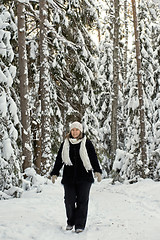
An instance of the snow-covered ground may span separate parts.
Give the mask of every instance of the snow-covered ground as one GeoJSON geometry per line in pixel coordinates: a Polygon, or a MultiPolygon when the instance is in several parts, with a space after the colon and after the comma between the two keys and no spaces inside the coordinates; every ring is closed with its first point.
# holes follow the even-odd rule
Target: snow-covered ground
{"type": "Polygon", "coordinates": [[[69,232],[65,231],[66,221],[65,211],[63,197],[63,187],[60,182],[60,177],[54,185],[48,180],[47,184],[42,184],[42,180],[38,180],[41,185],[39,185],[37,194],[37,188],[33,188],[29,191],[24,191],[24,192],[21,198],[17,199],[4,200],[0,201],[0,240],[7,240],[62,240],[76,239],[85,240],[137,240],[160,240],[160,182],[154,182],[151,180],[142,180],[135,184],[119,184],[111,185],[111,179],[102,180],[102,183],[94,183],[91,190],[87,226],[83,233],[77,234],[73,231],[69,232]]]}

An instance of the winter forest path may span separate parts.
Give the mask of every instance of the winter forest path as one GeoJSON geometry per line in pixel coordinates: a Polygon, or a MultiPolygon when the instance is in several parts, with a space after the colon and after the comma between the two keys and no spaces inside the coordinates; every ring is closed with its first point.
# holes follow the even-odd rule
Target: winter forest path
{"type": "Polygon", "coordinates": [[[77,234],[73,231],[69,232],[65,230],[66,221],[63,197],[63,188],[59,179],[53,186],[49,180],[48,184],[42,186],[42,193],[36,193],[36,188],[24,193],[21,199],[13,199],[4,201],[0,201],[0,240],[61,240],[76,240],[103,240],[160,240],[160,233],[159,229],[160,223],[160,183],[156,183],[150,180],[145,180],[133,185],[123,184],[110,185],[111,180],[104,180],[100,183],[95,183],[92,187],[91,191],[87,224],[86,229],[83,233],[77,234]]]}

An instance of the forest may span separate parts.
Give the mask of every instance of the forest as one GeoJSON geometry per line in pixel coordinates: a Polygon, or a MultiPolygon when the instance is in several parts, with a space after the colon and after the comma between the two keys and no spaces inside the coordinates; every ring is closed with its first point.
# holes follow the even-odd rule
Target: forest
{"type": "Polygon", "coordinates": [[[16,196],[16,192],[23,187],[24,180],[28,175],[28,169],[32,169],[38,174],[47,178],[55,160],[60,145],[69,130],[69,124],[74,121],[82,122],[86,136],[91,139],[96,149],[97,155],[102,167],[104,178],[112,177],[113,182],[118,181],[122,182],[126,180],[131,183],[136,182],[141,178],[149,178],[155,181],[160,181],[160,7],[157,1],[149,0],[20,0],[0,0],[0,200],[3,193],[16,196]]]}

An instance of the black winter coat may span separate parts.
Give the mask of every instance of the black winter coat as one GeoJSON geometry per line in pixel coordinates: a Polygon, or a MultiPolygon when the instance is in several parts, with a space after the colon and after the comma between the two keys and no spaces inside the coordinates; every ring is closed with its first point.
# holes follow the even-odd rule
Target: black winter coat
{"type": "MultiPolygon", "coordinates": [[[[79,151],[80,149],[80,144],[82,143],[74,144],[73,144],[69,142],[70,146],[70,150],[69,153],[70,159],[73,165],[69,166],[68,165],[64,165],[62,180],[62,184],[71,183],[75,183],[88,182],[93,183],[94,181],[92,170],[90,170],[87,172],[80,157],[79,151]]],[[[86,142],[86,147],[90,162],[92,166],[93,172],[97,172],[102,173],[101,169],[100,168],[95,150],[93,145],[91,141],[87,139],[86,142]]],[[[53,169],[50,174],[51,176],[55,175],[59,176],[59,172],[63,165],[61,154],[62,153],[63,143],[62,143],[57,155],[55,163],[53,169]]]]}

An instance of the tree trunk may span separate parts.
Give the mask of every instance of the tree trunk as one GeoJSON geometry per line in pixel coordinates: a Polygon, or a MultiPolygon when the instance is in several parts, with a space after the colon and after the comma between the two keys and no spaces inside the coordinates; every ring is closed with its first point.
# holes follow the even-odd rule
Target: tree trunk
{"type": "Polygon", "coordinates": [[[50,91],[49,82],[50,78],[49,74],[48,53],[47,34],[47,30],[45,24],[47,24],[47,1],[45,0],[41,0],[40,3],[40,65],[41,63],[40,70],[40,88],[41,108],[41,122],[42,126],[41,145],[42,154],[41,161],[41,174],[43,175],[47,174],[48,171],[50,167],[51,161],[51,150],[50,129],[50,91]]]}
{"type": "Polygon", "coordinates": [[[124,81],[126,85],[127,77],[127,66],[128,66],[127,62],[127,58],[128,54],[127,55],[128,51],[128,23],[127,18],[128,14],[127,11],[128,9],[127,4],[127,0],[125,0],[124,3],[124,13],[125,29],[125,42],[124,57],[124,81]]]}
{"type": "Polygon", "coordinates": [[[20,88],[20,92],[21,112],[22,134],[22,154],[23,166],[23,170],[31,166],[32,160],[31,144],[30,135],[31,137],[30,130],[30,117],[29,104],[28,83],[28,77],[27,56],[26,50],[25,35],[25,16],[24,11],[25,13],[25,8],[23,4],[21,3],[17,3],[18,24],[18,37],[19,57],[19,70],[20,88]]]}
{"type": "Polygon", "coordinates": [[[35,169],[38,174],[41,174],[41,158],[42,154],[41,151],[41,145],[40,130],[40,125],[37,121],[37,123],[35,126],[32,122],[32,125],[34,125],[34,128],[32,132],[33,132],[33,139],[34,155],[34,159],[35,169]]]}
{"type": "Polygon", "coordinates": [[[113,52],[113,80],[112,99],[112,104],[111,123],[111,156],[112,160],[111,167],[112,167],[114,159],[115,159],[116,152],[117,146],[117,112],[118,98],[118,94],[119,76],[119,56],[118,52],[119,48],[119,0],[114,0],[114,7],[115,11],[114,20],[114,33],[113,52]]]}
{"type": "Polygon", "coordinates": [[[136,53],[137,71],[138,89],[139,106],[140,124],[140,144],[141,156],[142,166],[141,177],[145,178],[145,167],[147,158],[146,151],[145,131],[145,127],[144,112],[144,107],[143,92],[143,88],[141,76],[141,61],[140,46],[140,42],[138,28],[138,24],[136,10],[136,5],[135,0],[132,0],[133,17],[134,27],[135,37],[136,53]]]}

